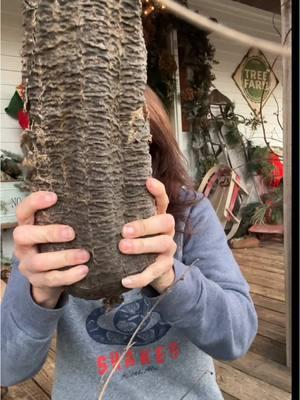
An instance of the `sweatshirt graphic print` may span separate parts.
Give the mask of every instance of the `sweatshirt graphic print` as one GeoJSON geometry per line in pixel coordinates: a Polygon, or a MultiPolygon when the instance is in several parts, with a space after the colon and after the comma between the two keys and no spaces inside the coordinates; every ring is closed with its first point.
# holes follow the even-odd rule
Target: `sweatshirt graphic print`
{"type": "MultiPolygon", "coordinates": [[[[119,365],[118,370],[129,370],[125,377],[130,375],[130,369],[135,366],[140,367],[133,374],[142,374],[146,371],[157,369],[157,365],[164,364],[167,358],[169,362],[172,360],[178,360],[180,353],[180,346],[178,342],[171,342],[158,346],[156,345],[150,346],[166,335],[171,326],[161,320],[160,313],[154,310],[149,318],[144,322],[134,340],[135,345],[126,354],[123,362],[119,365]]],[[[108,345],[121,345],[126,346],[132,335],[140,324],[151,307],[150,303],[146,298],[142,297],[139,299],[120,306],[118,310],[112,315],[109,312],[105,321],[105,311],[104,307],[95,308],[88,317],[86,323],[86,329],[91,338],[97,342],[108,345]]],[[[112,351],[108,354],[97,356],[97,363],[98,373],[101,377],[106,374],[113,368],[120,358],[120,352],[112,351]]]]}
{"type": "MultiPolygon", "coordinates": [[[[202,198],[196,205],[187,210],[186,219],[190,224],[193,235],[176,233],[177,250],[174,261],[176,280],[189,268],[188,272],[160,302],[134,340],[135,344],[122,360],[106,392],[105,400],[151,400],[155,399],[178,400],[183,397],[188,400],[218,400],[223,398],[216,381],[213,359],[229,360],[241,357],[247,352],[257,332],[257,316],[249,292],[249,288],[228,246],[224,232],[210,203],[206,198],[202,198]]],[[[113,310],[105,312],[102,301],[88,301],[63,294],[56,309],[46,309],[36,304],[31,295],[30,284],[18,269],[18,260],[14,258],[13,269],[1,307],[2,329],[1,336],[2,356],[1,385],[10,386],[34,376],[41,368],[46,358],[53,335],[57,334],[56,368],[52,396],[52,400],[97,400],[104,381],[122,353],[132,334],[143,318],[158,299],[159,294],[149,287],[139,290],[132,290],[124,294],[124,302],[113,310]]],[[[178,231],[185,229],[183,224],[178,231]]]]}

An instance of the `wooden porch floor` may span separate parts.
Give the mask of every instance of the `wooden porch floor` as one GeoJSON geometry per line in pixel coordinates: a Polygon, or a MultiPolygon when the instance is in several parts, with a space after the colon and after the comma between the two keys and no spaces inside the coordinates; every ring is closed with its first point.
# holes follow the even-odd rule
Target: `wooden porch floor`
{"type": "Polygon", "coordinates": [[[286,400],[291,399],[291,370],[285,366],[286,361],[285,314],[286,316],[284,280],[285,278],[284,267],[283,244],[275,242],[264,242],[260,248],[234,250],[234,254],[246,279],[249,283],[252,296],[259,319],[258,334],[248,353],[241,359],[231,362],[215,362],[217,371],[218,382],[223,392],[225,400],[286,400]]]}
{"type": "MultiPolygon", "coordinates": [[[[234,253],[243,273],[250,285],[252,295],[259,318],[259,325],[258,334],[250,350],[244,358],[231,362],[224,362],[216,361],[217,379],[226,400],[291,400],[291,381],[290,370],[285,365],[285,313],[284,280],[283,247],[282,243],[268,242],[259,248],[234,250],[234,253]]],[[[9,400],[50,400],[50,396],[55,362],[55,342],[53,341],[47,360],[42,370],[32,379],[21,384],[9,388],[9,393],[2,399],[9,400]]],[[[166,400],[177,400],[175,399],[162,399],[166,400]]]]}

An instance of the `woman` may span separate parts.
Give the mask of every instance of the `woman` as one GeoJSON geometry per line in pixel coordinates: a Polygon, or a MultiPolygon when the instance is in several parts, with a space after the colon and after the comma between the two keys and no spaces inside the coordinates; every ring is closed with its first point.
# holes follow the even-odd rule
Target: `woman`
{"type": "Polygon", "coordinates": [[[216,381],[212,357],[227,360],[238,358],[247,352],[257,332],[257,317],[249,292],[249,288],[239,269],[228,246],[224,232],[209,201],[193,191],[191,182],[184,167],[183,159],[173,135],[168,117],[160,101],[151,89],[147,88],[145,94],[150,116],[150,123],[153,140],[151,148],[154,178],[149,178],[145,184],[156,200],[157,215],[142,221],[134,221],[124,226],[119,247],[123,253],[130,254],[153,252],[159,254],[155,263],[139,274],[122,279],[122,284],[131,290],[125,293],[123,304],[106,313],[101,301],[89,301],[65,295],[63,287],[80,280],[88,273],[88,253],[77,249],[50,253],[38,254],[36,244],[47,242],[64,242],[75,238],[71,227],[55,225],[34,226],[35,211],[52,206],[57,200],[55,193],[37,192],[29,195],[17,209],[18,226],[14,232],[16,258],[3,302],[2,317],[3,369],[2,385],[9,386],[31,377],[39,371],[46,359],[52,337],[57,328],[57,347],[56,370],[52,398],[56,400],[80,399],[97,400],[103,381],[116,363],[135,329],[161,294],[177,280],[176,284],[162,299],[135,339],[135,344],[120,363],[106,392],[105,399],[131,400],[138,399],[179,399],[188,394],[187,399],[219,400],[223,398],[216,381]],[[62,267],[72,265],[71,269],[60,271],[62,267]]]}

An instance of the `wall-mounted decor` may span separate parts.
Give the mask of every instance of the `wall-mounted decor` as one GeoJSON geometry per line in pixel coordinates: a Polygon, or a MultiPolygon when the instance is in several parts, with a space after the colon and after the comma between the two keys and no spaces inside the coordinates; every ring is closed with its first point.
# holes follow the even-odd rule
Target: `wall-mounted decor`
{"type": "Polygon", "coordinates": [[[278,80],[268,61],[262,52],[258,49],[250,48],[249,50],[240,63],[233,74],[232,77],[237,86],[250,107],[256,114],[260,114],[260,108],[261,110],[278,84],[278,80]]]}
{"type": "Polygon", "coordinates": [[[20,182],[14,181],[16,182],[1,182],[1,197],[0,208],[1,226],[7,224],[13,224],[17,222],[16,215],[16,208],[18,205],[28,193],[21,190],[18,186],[20,182]]]}

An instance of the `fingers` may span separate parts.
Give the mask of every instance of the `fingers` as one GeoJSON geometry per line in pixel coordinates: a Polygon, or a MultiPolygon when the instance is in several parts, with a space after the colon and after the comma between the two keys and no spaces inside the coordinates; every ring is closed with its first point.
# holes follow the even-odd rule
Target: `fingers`
{"type": "Polygon", "coordinates": [[[159,279],[162,280],[167,280],[167,282],[161,282],[165,287],[170,286],[174,280],[175,274],[173,268],[172,269],[173,263],[173,257],[162,255],[160,255],[155,262],[145,269],[142,273],[134,275],[129,276],[123,279],[122,282],[123,286],[130,288],[141,288],[146,286],[154,281],[159,279]]]}
{"type": "Polygon", "coordinates": [[[17,220],[20,225],[29,224],[34,224],[34,215],[36,211],[47,208],[55,204],[57,200],[57,196],[54,192],[38,191],[40,192],[35,192],[24,198],[24,200],[17,206],[16,212],[17,220]]]}
{"type": "Polygon", "coordinates": [[[70,249],[72,250],[57,251],[45,253],[38,253],[26,258],[21,261],[19,267],[20,271],[28,274],[35,273],[46,272],[54,269],[86,263],[89,259],[90,255],[88,251],[81,249],[70,249]]]}
{"type": "Polygon", "coordinates": [[[173,232],[175,228],[175,222],[174,217],[170,214],[161,214],[163,215],[158,215],[151,217],[147,219],[139,220],[131,222],[123,227],[122,234],[124,238],[134,238],[157,234],[162,233],[166,233],[168,234],[173,232]]]}
{"type": "Polygon", "coordinates": [[[157,290],[161,292],[171,285],[175,277],[175,273],[173,267],[173,257],[176,251],[176,244],[173,239],[175,231],[175,222],[174,217],[170,214],[166,214],[169,203],[164,184],[156,179],[150,177],[146,183],[149,192],[155,197],[157,212],[158,215],[145,219],[131,222],[123,227],[122,234],[123,238],[119,244],[120,251],[126,254],[158,253],[159,255],[154,263],[147,268],[141,273],[127,277],[122,280],[122,284],[126,287],[131,288],[140,288],[151,284],[157,290]]]}
{"type": "Polygon", "coordinates": [[[71,285],[83,279],[87,275],[88,271],[88,267],[85,265],[81,265],[74,267],[64,271],[60,271],[56,270],[42,273],[36,273],[29,276],[29,280],[31,284],[35,287],[40,288],[51,288],[67,286],[71,285]]]}
{"type": "Polygon", "coordinates": [[[75,233],[73,229],[69,226],[65,225],[58,225],[52,224],[54,225],[35,226],[37,225],[23,225],[17,226],[14,230],[13,234],[14,240],[17,246],[32,246],[36,244],[43,243],[55,243],[71,241],[75,238],[75,233]]]}
{"type": "Polygon", "coordinates": [[[155,197],[157,212],[159,214],[164,214],[167,210],[169,203],[169,199],[166,192],[165,187],[163,183],[156,179],[151,177],[147,179],[146,184],[147,188],[151,194],[155,197]]]}
{"type": "Polygon", "coordinates": [[[176,250],[176,245],[171,236],[167,235],[161,235],[152,237],[139,239],[122,239],[119,243],[119,250],[125,254],[132,254],[153,253],[157,253],[174,254],[176,250]]]}

